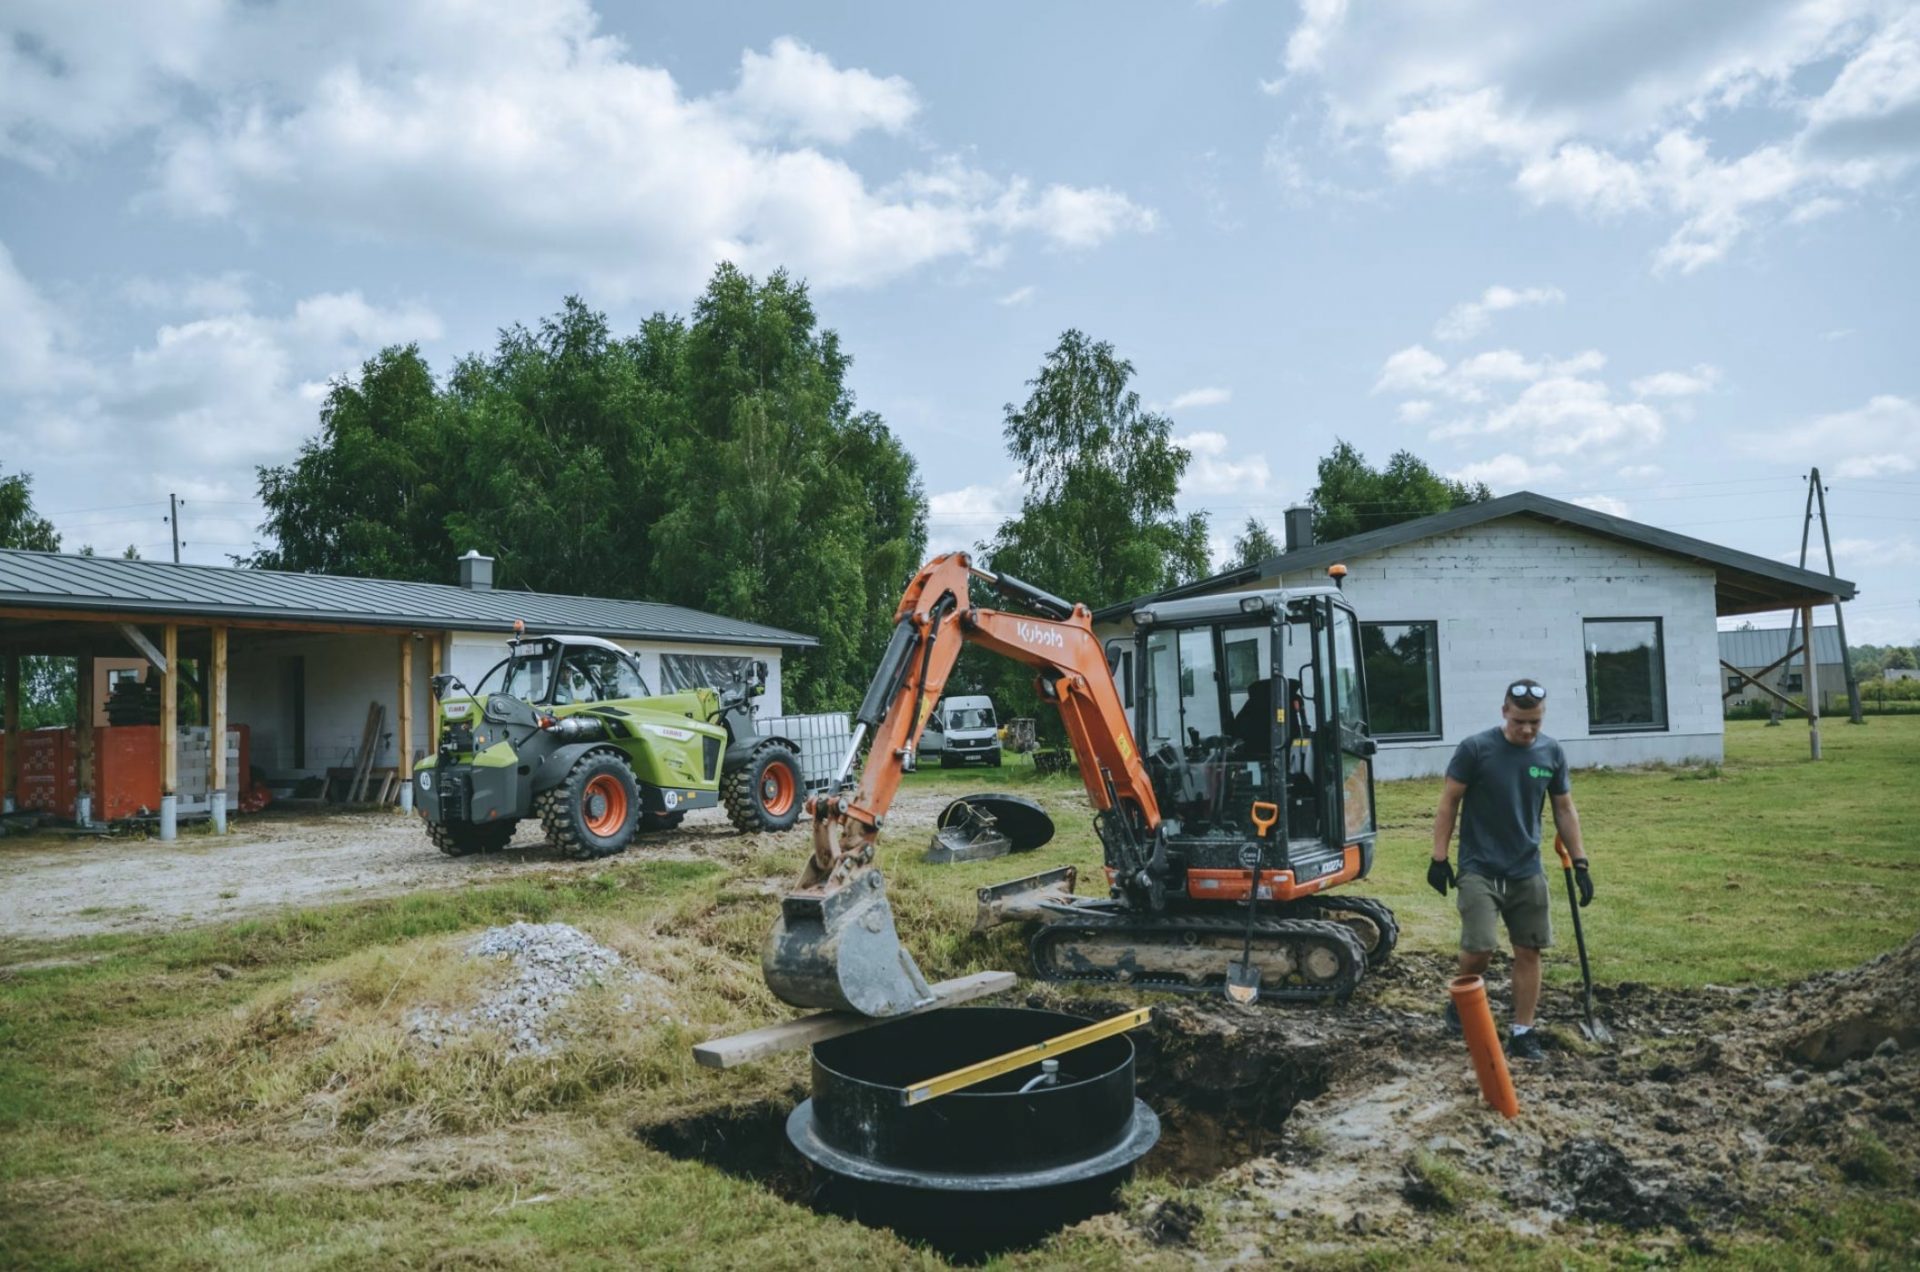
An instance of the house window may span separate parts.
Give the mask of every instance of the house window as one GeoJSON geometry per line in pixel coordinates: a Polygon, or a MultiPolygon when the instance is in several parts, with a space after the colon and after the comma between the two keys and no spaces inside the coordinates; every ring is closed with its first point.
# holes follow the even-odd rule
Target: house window
{"type": "Polygon", "coordinates": [[[1730,674],[1727,678],[1727,691],[1731,693],[1740,692],[1745,686],[1747,677],[1737,674],[1730,674]]]}
{"type": "Polygon", "coordinates": [[[1596,732],[1666,730],[1667,724],[1662,623],[1658,618],[1586,619],[1584,629],[1590,731],[1596,732]]]}
{"type": "Polygon", "coordinates": [[[1361,646],[1365,669],[1371,727],[1375,736],[1384,739],[1439,738],[1442,734],[1436,621],[1361,624],[1361,646]]]}
{"type": "Polygon", "coordinates": [[[1786,673],[1785,682],[1785,692],[1791,693],[1802,692],[1804,687],[1803,673],[1797,672],[1786,673]]]}

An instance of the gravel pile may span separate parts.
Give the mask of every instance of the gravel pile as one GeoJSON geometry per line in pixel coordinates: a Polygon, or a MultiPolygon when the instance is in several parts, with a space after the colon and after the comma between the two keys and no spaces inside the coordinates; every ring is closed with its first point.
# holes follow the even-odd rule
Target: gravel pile
{"type": "MultiPolygon", "coordinates": [[[[457,1012],[418,1008],[406,1016],[408,1035],[436,1048],[482,1028],[503,1035],[509,1055],[550,1055],[558,1046],[558,1017],[575,993],[594,984],[624,984],[637,988],[664,988],[656,977],[624,967],[619,955],[567,923],[517,923],[487,930],[466,947],[467,956],[510,962],[513,971],[508,981],[487,993],[477,1005],[457,1012]]],[[[630,993],[619,1002],[621,1011],[631,1011],[639,1004],[630,993]]]]}

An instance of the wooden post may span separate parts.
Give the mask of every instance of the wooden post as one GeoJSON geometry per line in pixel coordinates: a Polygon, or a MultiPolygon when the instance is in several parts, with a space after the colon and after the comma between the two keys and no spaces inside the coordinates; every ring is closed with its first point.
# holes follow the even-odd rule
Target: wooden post
{"type": "Polygon", "coordinates": [[[16,654],[7,654],[4,663],[4,701],[0,708],[0,728],[4,728],[4,745],[0,747],[0,812],[14,812],[16,807],[18,768],[18,746],[21,658],[16,654]]]}
{"type": "Polygon", "coordinates": [[[173,840],[177,833],[178,738],[178,690],[180,675],[178,655],[178,625],[168,622],[163,629],[162,651],[165,669],[160,678],[161,700],[160,725],[161,799],[159,837],[163,842],[173,840]]]}
{"type": "MultiPolygon", "coordinates": [[[[436,677],[443,672],[443,648],[444,634],[436,633],[429,640],[429,661],[430,687],[432,683],[431,677],[436,677]]],[[[438,698],[430,692],[429,697],[430,719],[430,746],[436,753],[438,748],[440,719],[439,704],[438,698]]]]}
{"type": "Polygon", "coordinates": [[[1803,665],[1805,669],[1804,684],[1806,692],[1811,758],[1816,761],[1821,759],[1821,741],[1819,729],[1820,713],[1820,703],[1813,621],[1814,611],[1810,604],[1803,608],[1801,617],[1806,637],[1804,644],[1803,665]]]}
{"type": "Polygon", "coordinates": [[[395,779],[398,787],[399,806],[403,812],[412,812],[412,743],[414,634],[406,633],[399,638],[399,692],[395,779]]]}
{"type": "Polygon", "coordinates": [[[92,653],[84,653],[76,656],[75,787],[75,820],[81,827],[91,823],[93,798],[95,791],[95,666],[92,653]]]}
{"type": "Polygon", "coordinates": [[[211,658],[205,674],[210,750],[209,794],[211,822],[215,833],[225,834],[227,828],[226,787],[226,763],[228,719],[227,682],[228,660],[228,629],[222,625],[211,628],[211,658]]]}

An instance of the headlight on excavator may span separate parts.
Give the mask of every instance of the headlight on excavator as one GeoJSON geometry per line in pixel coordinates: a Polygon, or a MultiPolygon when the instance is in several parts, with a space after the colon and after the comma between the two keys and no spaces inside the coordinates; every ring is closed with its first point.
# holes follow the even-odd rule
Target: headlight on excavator
{"type": "Polygon", "coordinates": [[[1268,610],[1268,602],[1266,597],[1258,595],[1252,595],[1241,598],[1240,608],[1244,613],[1253,614],[1262,613],[1268,610]]]}

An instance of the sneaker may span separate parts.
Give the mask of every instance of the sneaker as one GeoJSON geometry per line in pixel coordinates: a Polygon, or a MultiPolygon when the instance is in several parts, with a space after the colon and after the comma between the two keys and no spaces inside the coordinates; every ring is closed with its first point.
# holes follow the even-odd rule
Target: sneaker
{"type": "Polygon", "coordinates": [[[1532,1061],[1540,1061],[1544,1059],[1544,1051],[1536,1029],[1522,1034],[1510,1035],[1507,1046],[1507,1055],[1513,1059],[1532,1061]]]}
{"type": "Polygon", "coordinates": [[[1463,1031],[1457,1005],[1450,999],[1445,1006],[1443,1020],[1448,1033],[1453,1036],[1460,1036],[1463,1031]]]}

